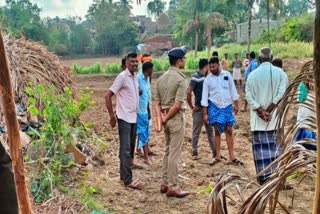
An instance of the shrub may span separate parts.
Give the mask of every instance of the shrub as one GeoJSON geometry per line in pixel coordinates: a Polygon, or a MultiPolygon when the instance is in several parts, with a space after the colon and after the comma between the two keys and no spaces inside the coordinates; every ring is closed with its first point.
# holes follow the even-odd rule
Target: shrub
{"type": "Polygon", "coordinates": [[[198,69],[199,65],[199,61],[193,57],[187,57],[186,64],[186,68],[190,70],[193,70],[198,69]]]}
{"type": "Polygon", "coordinates": [[[122,69],[120,65],[121,64],[115,63],[109,63],[111,64],[107,64],[105,70],[106,73],[119,73],[122,69]]]}
{"type": "Polygon", "coordinates": [[[163,63],[163,70],[166,71],[169,69],[170,65],[169,61],[167,60],[166,59],[163,63]]]}
{"type": "Polygon", "coordinates": [[[156,71],[163,71],[163,67],[161,61],[156,59],[155,58],[152,62],[154,66],[153,65],[153,70],[156,71]]]}
{"type": "Polygon", "coordinates": [[[98,73],[102,73],[103,69],[101,64],[99,63],[97,63],[93,65],[86,67],[88,66],[81,66],[77,64],[73,64],[72,67],[72,68],[76,73],[81,74],[89,74],[98,73]]]}

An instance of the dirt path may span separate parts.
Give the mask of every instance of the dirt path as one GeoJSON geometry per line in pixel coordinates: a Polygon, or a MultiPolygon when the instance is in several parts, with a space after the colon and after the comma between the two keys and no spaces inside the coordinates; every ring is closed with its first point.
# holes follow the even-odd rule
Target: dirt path
{"type": "MultiPolygon", "coordinates": [[[[205,213],[209,194],[207,190],[209,185],[214,186],[214,183],[220,174],[231,173],[252,179],[254,178],[255,172],[254,164],[252,159],[251,138],[249,123],[249,112],[240,112],[238,116],[234,131],[235,141],[235,155],[245,163],[244,167],[229,165],[225,161],[214,166],[209,166],[208,163],[211,157],[207,139],[203,128],[200,139],[199,156],[201,160],[195,161],[191,161],[191,146],[192,122],[191,111],[187,109],[187,123],[185,141],[183,148],[182,160],[179,167],[179,174],[183,177],[179,181],[184,188],[192,192],[191,195],[183,199],[169,198],[159,193],[159,187],[161,179],[161,164],[164,146],[164,137],[163,133],[157,134],[152,130],[150,146],[159,155],[154,157],[152,166],[145,165],[140,158],[137,158],[137,164],[144,166],[144,170],[134,170],[134,176],[142,179],[146,184],[145,189],[141,191],[126,189],[120,181],[119,176],[119,164],[118,153],[119,143],[116,129],[111,129],[109,125],[107,112],[104,99],[105,93],[112,83],[112,80],[98,75],[93,76],[75,76],[74,81],[76,89],[80,89],[88,86],[94,91],[92,99],[97,103],[83,114],[81,119],[86,122],[92,122],[97,133],[105,139],[107,145],[107,149],[105,159],[106,165],[92,169],[86,178],[87,185],[94,186],[97,190],[96,199],[103,203],[105,209],[112,213],[170,213],[174,214],[205,213]]],[[[283,203],[288,206],[291,213],[302,213],[306,214],[311,213],[312,202],[313,198],[314,184],[311,179],[307,179],[295,189],[294,195],[294,205],[291,206],[293,191],[282,192],[283,203]]],[[[229,207],[230,213],[235,213],[234,210],[240,206],[237,203],[229,201],[229,207]]],[[[222,154],[226,157],[228,157],[226,144],[223,138],[222,149],[222,154]]],[[[297,185],[297,181],[290,180],[289,182],[297,185]]],[[[153,83],[153,88],[155,87],[156,79],[153,83]]],[[[233,193],[228,193],[233,197],[233,193]]],[[[242,99],[243,94],[240,91],[242,99]]]]}

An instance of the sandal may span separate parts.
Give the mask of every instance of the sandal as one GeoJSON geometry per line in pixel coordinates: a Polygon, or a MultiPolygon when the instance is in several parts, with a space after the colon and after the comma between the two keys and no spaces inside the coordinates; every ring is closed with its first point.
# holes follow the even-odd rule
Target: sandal
{"type": "Polygon", "coordinates": [[[231,160],[233,161],[228,162],[233,165],[240,166],[244,166],[244,163],[241,161],[235,158],[236,159],[231,160]]]}
{"type": "Polygon", "coordinates": [[[126,186],[129,187],[133,189],[142,190],[144,185],[145,184],[138,179],[136,179],[131,182],[131,183],[126,186]]]}
{"type": "Polygon", "coordinates": [[[214,158],[209,162],[209,165],[213,166],[214,165],[220,162],[221,162],[221,160],[214,158]]]}

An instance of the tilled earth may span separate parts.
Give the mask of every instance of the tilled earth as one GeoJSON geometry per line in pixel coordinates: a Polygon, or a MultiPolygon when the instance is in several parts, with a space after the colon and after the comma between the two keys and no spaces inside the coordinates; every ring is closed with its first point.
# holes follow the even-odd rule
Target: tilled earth
{"type": "MultiPolygon", "coordinates": [[[[119,161],[118,156],[119,142],[117,129],[112,129],[109,125],[109,120],[104,98],[106,91],[112,84],[113,78],[100,75],[79,75],[74,77],[75,89],[82,89],[88,86],[93,92],[92,98],[96,103],[82,115],[81,119],[85,122],[92,122],[95,130],[102,139],[104,139],[106,145],[105,158],[105,165],[91,169],[85,179],[88,185],[95,187],[97,190],[96,199],[102,203],[106,210],[112,213],[168,213],[177,214],[206,213],[206,208],[208,203],[210,186],[214,186],[217,179],[220,175],[229,173],[239,175],[254,181],[255,172],[251,144],[251,135],[249,123],[249,112],[240,112],[237,116],[237,122],[234,128],[235,146],[235,156],[245,163],[244,167],[231,165],[227,161],[223,161],[213,166],[207,165],[211,157],[210,150],[204,127],[199,142],[199,160],[193,161],[191,157],[192,120],[191,111],[187,110],[187,120],[186,133],[184,141],[182,157],[179,167],[180,183],[183,188],[191,192],[191,195],[183,199],[169,198],[159,192],[159,188],[161,179],[161,166],[164,147],[164,133],[157,134],[154,130],[155,125],[153,124],[150,140],[151,150],[159,155],[152,158],[153,164],[150,166],[144,164],[141,158],[136,157],[136,163],[144,167],[144,169],[134,170],[134,177],[142,179],[145,184],[144,190],[140,191],[126,188],[120,181],[119,174],[119,161]]],[[[299,179],[288,181],[295,186],[294,190],[286,191],[281,193],[281,201],[288,209],[292,213],[312,213],[313,196],[314,188],[314,181],[309,178],[305,178],[302,183],[298,184],[299,179]]],[[[228,205],[229,213],[235,213],[240,206],[241,200],[235,190],[231,190],[226,192],[234,201],[228,199],[228,205]]],[[[228,153],[224,137],[223,135],[222,150],[222,154],[228,158],[228,153]]],[[[243,105],[243,95],[242,90],[238,89],[241,97],[241,109],[243,105]]],[[[257,187],[253,185],[244,194],[254,191],[257,187]]],[[[153,90],[155,90],[156,79],[152,83],[153,90]]],[[[286,213],[279,209],[276,213],[286,213]]]]}

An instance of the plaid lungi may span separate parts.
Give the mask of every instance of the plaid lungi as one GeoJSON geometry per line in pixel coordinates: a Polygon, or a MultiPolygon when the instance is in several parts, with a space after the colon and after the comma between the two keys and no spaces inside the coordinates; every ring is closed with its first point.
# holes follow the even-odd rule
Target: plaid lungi
{"type": "Polygon", "coordinates": [[[220,108],[218,107],[209,100],[208,112],[208,116],[209,124],[214,125],[216,125],[218,129],[218,131],[221,135],[224,131],[226,126],[228,126],[233,127],[235,123],[235,118],[233,112],[233,108],[232,104],[231,104],[225,108],[220,108]]]}
{"type": "MultiPolygon", "coordinates": [[[[260,172],[276,159],[282,152],[282,148],[281,148],[277,146],[276,137],[276,132],[274,131],[254,131],[253,133],[252,131],[253,137],[253,153],[256,170],[257,175],[260,172]]],[[[274,164],[273,166],[266,171],[261,175],[260,174],[259,179],[264,180],[274,172],[277,167],[277,164],[274,164]]]]}

